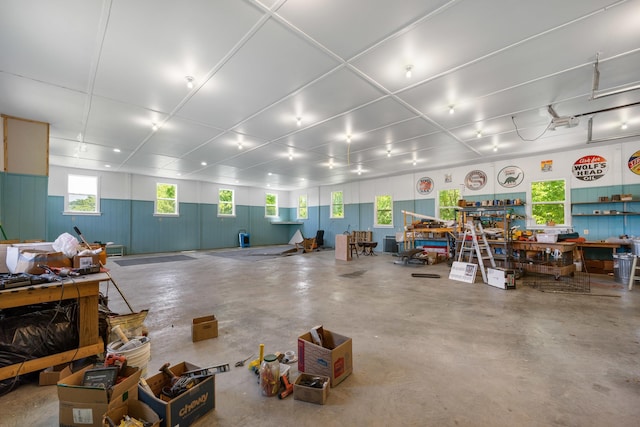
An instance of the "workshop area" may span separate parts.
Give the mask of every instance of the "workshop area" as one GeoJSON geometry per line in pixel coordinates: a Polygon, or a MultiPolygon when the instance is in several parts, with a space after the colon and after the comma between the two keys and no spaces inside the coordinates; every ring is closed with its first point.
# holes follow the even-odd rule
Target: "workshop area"
{"type": "MultiPolygon", "coordinates": [[[[145,323],[151,343],[151,355],[146,374],[153,377],[165,363],[189,362],[201,367],[230,364],[230,370],[215,374],[215,409],[202,416],[194,425],[238,426],[243,425],[285,426],[392,425],[417,426],[490,425],[494,426],[575,425],[636,425],[640,410],[637,404],[640,386],[637,364],[640,316],[640,294],[626,289],[607,275],[593,275],[590,295],[545,292],[519,283],[516,290],[508,291],[485,285],[480,278],[473,284],[450,280],[447,263],[410,267],[392,264],[396,257],[384,252],[349,262],[336,260],[333,249],[262,260],[212,256],[210,252],[182,252],[183,260],[120,266],[112,260],[147,260],[167,254],[110,258],[107,266],[134,310],[149,309],[145,323]],[[338,385],[330,388],[324,406],[292,399],[267,398],[262,395],[257,376],[245,366],[236,367],[234,363],[250,356],[257,358],[260,344],[264,344],[266,353],[298,351],[297,338],[318,324],[352,339],[353,371],[338,385]],[[218,321],[218,337],[192,343],[192,318],[214,314],[218,321]],[[412,273],[433,273],[443,276],[439,279],[412,277],[412,273]]],[[[58,426],[58,399],[56,386],[38,386],[37,378],[0,397],[1,406],[18,410],[2,410],[1,426],[58,426]]],[[[105,281],[100,292],[108,292],[110,309],[121,314],[131,312],[117,291],[105,281]]],[[[290,367],[292,378],[298,375],[296,362],[290,367]]]]}

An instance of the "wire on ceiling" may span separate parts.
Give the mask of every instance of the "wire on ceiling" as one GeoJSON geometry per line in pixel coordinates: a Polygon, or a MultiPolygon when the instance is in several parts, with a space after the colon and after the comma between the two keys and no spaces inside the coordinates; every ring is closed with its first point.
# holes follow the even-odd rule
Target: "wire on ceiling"
{"type": "Polygon", "coordinates": [[[540,138],[549,130],[551,125],[552,125],[553,121],[550,121],[549,123],[541,134],[536,137],[532,139],[527,139],[523,137],[520,133],[517,125],[515,121],[515,116],[511,116],[512,121],[514,125],[516,132],[520,139],[526,142],[532,142],[537,140],[540,138]]]}

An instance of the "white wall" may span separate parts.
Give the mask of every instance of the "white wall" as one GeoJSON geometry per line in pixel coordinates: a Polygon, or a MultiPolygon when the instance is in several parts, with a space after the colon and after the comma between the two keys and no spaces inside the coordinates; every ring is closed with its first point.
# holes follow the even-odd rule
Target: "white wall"
{"type": "Polygon", "coordinates": [[[67,173],[99,175],[101,183],[101,197],[114,199],[155,200],[155,184],[159,182],[178,184],[178,201],[197,203],[217,203],[218,188],[227,188],[235,190],[236,203],[240,205],[263,206],[266,192],[277,193],[280,207],[296,207],[299,194],[307,194],[309,206],[329,205],[331,191],[343,191],[345,204],[373,203],[376,195],[389,194],[395,201],[436,198],[439,190],[458,188],[467,197],[477,194],[499,194],[517,192],[529,192],[530,183],[537,180],[566,179],[568,189],[623,184],[640,184],[640,175],[633,174],[626,165],[631,155],[640,149],[640,141],[606,145],[592,144],[577,150],[547,155],[534,155],[529,157],[453,168],[436,168],[411,172],[397,176],[358,181],[344,184],[309,188],[290,192],[250,187],[232,186],[185,180],[168,179],[114,172],[106,172],[50,167],[49,194],[62,196],[66,193],[67,173]],[[608,171],[603,177],[595,181],[582,181],[573,177],[572,168],[575,161],[586,155],[598,155],[604,157],[609,163],[608,171]],[[524,181],[515,188],[503,188],[497,181],[497,175],[505,166],[517,166],[524,171],[524,181]],[[484,188],[474,191],[464,188],[465,174],[476,169],[484,171],[489,179],[484,188]],[[428,195],[420,195],[416,189],[416,182],[423,177],[430,177],[434,182],[434,190],[428,195]],[[550,172],[541,172],[541,162],[545,160],[553,160],[553,166],[550,172]],[[445,174],[451,174],[452,183],[445,183],[445,174]]]}

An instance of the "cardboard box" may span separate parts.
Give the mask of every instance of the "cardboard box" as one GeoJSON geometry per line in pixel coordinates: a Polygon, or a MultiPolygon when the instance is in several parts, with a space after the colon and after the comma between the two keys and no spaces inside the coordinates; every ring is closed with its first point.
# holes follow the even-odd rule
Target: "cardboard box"
{"type": "MultiPolygon", "coordinates": [[[[138,420],[144,420],[152,424],[151,427],[159,427],[161,422],[158,416],[149,406],[138,400],[129,399],[124,406],[123,406],[109,410],[106,415],[113,421],[116,426],[119,426],[125,415],[127,415],[138,420]]],[[[109,424],[105,422],[103,427],[109,427],[109,424]]]]}
{"type": "MultiPolygon", "coordinates": [[[[168,402],[158,398],[163,387],[170,386],[170,381],[164,373],[161,372],[145,379],[152,391],[153,395],[139,385],[139,399],[153,409],[156,414],[161,418],[161,427],[172,427],[177,426],[186,427],[192,424],[198,419],[215,408],[215,374],[168,402]]],[[[175,375],[179,376],[184,372],[201,368],[188,362],[182,362],[169,368],[175,375]]]]}
{"type": "Polygon", "coordinates": [[[294,384],[294,390],[293,392],[294,400],[299,400],[324,405],[327,399],[330,380],[330,377],[312,375],[304,373],[301,373],[296,380],[294,384]],[[301,385],[301,380],[309,380],[313,378],[321,378],[324,382],[322,388],[318,388],[301,385]]]}
{"type": "Polygon", "coordinates": [[[50,243],[43,243],[15,244],[7,247],[6,264],[9,271],[14,274],[18,273],[41,274],[46,272],[37,265],[46,265],[52,267],[71,267],[71,260],[65,256],[62,252],[55,252],[50,243]]]}
{"type": "Polygon", "coordinates": [[[218,321],[214,315],[211,315],[192,319],[192,342],[195,342],[208,339],[218,337],[218,321]]]}
{"type": "Polygon", "coordinates": [[[138,368],[128,367],[125,372],[127,374],[126,379],[113,386],[110,391],[100,388],[84,387],[82,384],[85,371],[92,367],[87,367],[63,379],[57,383],[57,388],[59,400],[59,426],[90,427],[103,427],[103,415],[113,409],[125,406],[127,401],[138,399],[138,384],[141,372],[138,368]]]}
{"type": "Polygon", "coordinates": [[[50,367],[40,372],[39,377],[39,385],[42,386],[51,385],[55,385],[61,380],[71,375],[72,373],[71,369],[69,364],[62,364],[52,367],[50,367]]]}
{"type": "Polygon", "coordinates": [[[331,387],[334,387],[344,380],[353,371],[352,348],[352,339],[348,337],[327,330],[320,327],[318,332],[321,332],[323,346],[318,345],[313,343],[311,332],[308,332],[298,337],[298,371],[306,373],[329,377],[331,381],[331,387]]]}
{"type": "Polygon", "coordinates": [[[86,255],[77,255],[73,257],[73,268],[82,268],[89,267],[93,265],[100,265],[100,256],[97,254],[90,254],[86,255]]]}

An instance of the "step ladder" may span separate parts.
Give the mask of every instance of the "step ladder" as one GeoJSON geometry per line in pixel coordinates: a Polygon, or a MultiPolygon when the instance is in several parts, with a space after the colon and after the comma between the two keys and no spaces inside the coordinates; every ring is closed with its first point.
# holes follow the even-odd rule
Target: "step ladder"
{"type": "Polygon", "coordinates": [[[470,263],[474,262],[474,255],[477,259],[477,262],[483,278],[484,283],[488,283],[487,274],[485,267],[485,261],[489,261],[491,267],[496,268],[496,263],[486,237],[484,230],[480,221],[470,221],[465,224],[465,228],[458,258],[458,262],[466,262],[470,263]],[[466,239],[471,236],[470,240],[466,239]],[[464,259],[466,254],[467,260],[464,259]]]}
{"type": "Polygon", "coordinates": [[[633,288],[634,281],[639,280],[640,280],[640,262],[638,262],[639,255],[635,255],[634,254],[632,263],[629,277],[628,288],[630,290],[634,289],[633,288]]]}

